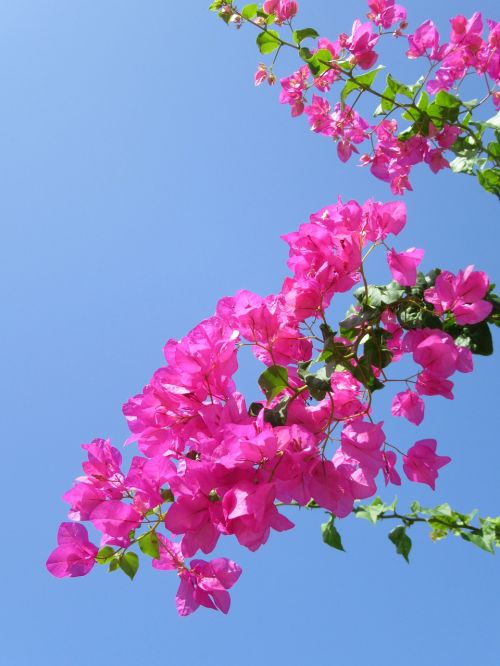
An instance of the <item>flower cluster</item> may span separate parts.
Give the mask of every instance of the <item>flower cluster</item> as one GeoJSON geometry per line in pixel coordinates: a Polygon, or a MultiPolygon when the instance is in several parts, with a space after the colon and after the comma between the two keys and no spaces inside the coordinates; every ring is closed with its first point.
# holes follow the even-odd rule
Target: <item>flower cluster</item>
{"type": "Polygon", "coordinates": [[[219,300],[215,314],[194,327],[182,340],[168,340],[164,349],[166,364],[155,372],[143,390],[124,405],[123,411],[140,454],[133,457],[127,472],[122,470],[122,455],[107,440],[97,439],[83,447],[87,455],[82,474],[63,498],[70,504],[69,518],[77,523],[62,523],[56,548],[47,561],[48,570],[57,577],[86,575],[97,561],[134,575],[138,564],[137,555],[129,549],[135,545],[152,558],[154,569],[176,571],[180,579],[176,608],[184,616],[203,606],[227,612],[230,604],[229,592],[242,570],[227,558],[191,559],[200,551],[210,555],[222,536],[234,535],[240,545],[254,552],[267,542],[271,532],[288,530],[294,526],[281,507],[289,505],[322,507],[340,519],[352,513],[356,501],[375,495],[379,482],[399,484],[398,453],[407,479],[434,487],[439,469],[451,459],[436,453],[436,440],[424,439],[403,451],[387,441],[382,422],[373,419],[372,394],[386,384],[389,364],[407,354],[412,355],[418,372],[402,381],[406,390],[395,395],[392,412],[416,424],[423,420],[423,396],[442,395],[452,397],[450,375],[472,370],[472,353],[443,328],[447,322],[475,322],[490,315],[487,276],[470,268],[454,276],[446,271],[427,281],[416,271],[424,253],[413,248],[399,253],[385,244],[388,237],[399,233],[406,223],[406,210],[402,202],[338,202],[315,213],[298,230],[282,237],[289,246],[289,270],[279,293],[263,297],[245,290],[219,300]],[[264,395],[249,406],[234,384],[238,355],[247,346],[264,366],[258,383],[264,395]],[[379,290],[381,296],[376,307],[365,277],[365,259],[376,247],[387,247],[388,265],[397,282],[379,290]],[[335,334],[325,318],[333,297],[362,283],[358,303],[335,334]],[[409,324],[415,303],[434,318],[434,326],[409,324]],[[91,543],[81,521],[88,521],[101,535],[99,549],[91,543]]]}
{"type": "Polygon", "coordinates": [[[424,57],[436,64],[438,68],[434,75],[435,78],[428,81],[426,87],[429,93],[433,94],[441,90],[450,91],[456,82],[461,81],[471,70],[481,75],[487,74],[494,82],[498,83],[500,79],[500,24],[492,20],[487,20],[489,32],[486,40],[482,39],[483,27],[483,21],[480,13],[476,12],[468,19],[461,14],[451,19],[451,33],[449,42],[440,44],[440,35],[432,21],[426,20],[408,39],[409,48],[407,52],[408,58],[413,59],[424,57]]]}

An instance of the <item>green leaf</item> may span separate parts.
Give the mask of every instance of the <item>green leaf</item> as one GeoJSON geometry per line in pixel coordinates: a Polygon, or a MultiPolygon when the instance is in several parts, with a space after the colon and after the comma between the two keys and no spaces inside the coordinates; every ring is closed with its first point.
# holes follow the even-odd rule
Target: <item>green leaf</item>
{"type": "MultiPolygon", "coordinates": [[[[378,105],[373,113],[373,116],[376,117],[384,114],[392,109],[394,105],[393,103],[389,102],[389,100],[383,99],[379,105],[378,105]]],[[[387,97],[386,92],[388,91],[384,91],[383,95],[387,97]]]]}
{"type": "Polygon", "coordinates": [[[379,65],[378,67],[354,78],[355,80],[360,86],[371,87],[376,78],[378,74],[384,67],[383,65],[379,65]]]}
{"type": "Polygon", "coordinates": [[[476,97],[476,99],[472,99],[467,101],[462,102],[463,106],[470,111],[474,110],[475,107],[479,105],[479,101],[476,97]]]}
{"type": "Polygon", "coordinates": [[[422,307],[412,303],[406,303],[404,300],[399,306],[396,312],[399,323],[404,329],[409,330],[421,328],[431,328],[442,329],[442,322],[438,317],[422,307]]]}
{"type": "Polygon", "coordinates": [[[320,49],[313,54],[311,56],[307,61],[312,74],[317,77],[324,73],[326,71],[330,69],[330,64],[332,60],[332,53],[327,49],[320,49]]]}
{"type": "Polygon", "coordinates": [[[382,302],[388,305],[391,305],[399,301],[405,294],[405,289],[397,281],[393,280],[383,289],[381,297],[382,302]]]}
{"type": "Polygon", "coordinates": [[[451,170],[455,173],[466,173],[472,175],[474,171],[477,166],[477,157],[475,156],[468,158],[464,156],[459,156],[450,161],[450,166],[451,170]]]}
{"type": "Polygon", "coordinates": [[[278,402],[272,409],[265,408],[264,413],[264,421],[270,423],[274,427],[282,426],[286,424],[288,406],[290,399],[289,397],[285,397],[278,402]]]}
{"type": "Polygon", "coordinates": [[[500,160],[500,143],[496,142],[492,142],[488,143],[487,149],[491,156],[497,160],[500,160]]]}
{"type": "Polygon", "coordinates": [[[249,416],[253,417],[257,417],[261,410],[264,409],[264,405],[258,402],[252,402],[248,408],[248,412],[249,416]]]}
{"type": "Polygon", "coordinates": [[[260,33],[257,37],[256,41],[260,51],[263,54],[269,54],[273,52],[280,47],[281,44],[278,31],[272,30],[267,30],[260,33]]]}
{"type": "Polygon", "coordinates": [[[297,365],[297,373],[300,379],[301,378],[304,382],[306,377],[309,373],[309,369],[313,362],[314,361],[309,361],[305,362],[299,362],[297,365]]]}
{"type": "Polygon", "coordinates": [[[268,402],[278,395],[280,392],[288,386],[288,371],[285,367],[273,365],[267,368],[261,375],[258,380],[259,385],[267,397],[268,402]]]}
{"type": "MultiPolygon", "coordinates": [[[[360,311],[348,315],[340,324],[341,329],[351,330],[361,326],[364,323],[366,323],[376,318],[379,314],[377,309],[368,305],[364,305],[360,311]]],[[[356,297],[356,292],[354,294],[356,297]]]]}
{"type": "Polygon", "coordinates": [[[305,380],[311,397],[319,401],[323,400],[328,392],[332,391],[330,378],[336,364],[330,364],[330,362],[316,372],[306,375],[305,380]]]}
{"type": "Polygon", "coordinates": [[[416,123],[421,122],[424,117],[423,113],[419,109],[413,108],[407,108],[405,112],[401,116],[406,120],[411,121],[416,123]]]}
{"type": "Polygon", "coordinates": [[[411,539],[407,536],[406,531],[406,527],[402,525],[393,529],[388,535],[388,537],[392,543],[396,546],[397,553],[402,555],[409,564],[409,554],[411,550],[412,544],[411,539]]]}
{"type": "Polygon", "coordinates": [[[375,115],[381,115],[382,113],[386,113],[390,111],[394,108],[395,93],[391,88],[387,87],[383,92],[383,97],[381,101],[374,114],[375,115]]]}
{"type": "Polygon", "coordinates": [[[293,39],[296,44],[300,45],[303,40],[307,38],[312,38],[314,39],[319,37],[319,33],[315,29],[311,28],[306,28],[298,30],[293,32],[293,39]]]}
{"type": "Polygon", "coordinates": [[[381,369],[386,367],[392,362],[392,353],[386,348],[382,346],[371,336],[364,344],[364,356],[369,364],[381,369]]]}
{"type": "Polygon", "coordinates": [[[488,356],[493,353],[493,342],[490,329],[486,321],[474,325],[458,326],[450,327],[447,332],[454,337],[457,345],[466,347],[470,349],[472,353],[480,355],[488,356]]]}
{"type": "Polygon", "coordinates": [[[163,488],[160,490],[160,494],[164,502],[170,502],[170,503],[174,502],[174,496],[171,489],[169,488],[163,488]]]}
{"type": "Polygon", "coordinates": [[[344,104],[347,97],[353,90],[361,90],[363,91],[371,87],[377,75],[384,67],[383,66],[379,66],[375,69],[353,78],[354,79],[348,79],[341,93],[341,102],[344,104]]]}
{"type": "Polygon", "coordinates": [[[493,309],[487,321],[495,326],[500,327],[500,297],[494,293],[495,285],[493,284],[489,287],[489,291],[485,299],[493,305],[493,309]]]}
{"type": "Polygon", "coordinates": [[[487,191],[494,194],[500,198],[500,169],[495,168],[491,168],[484,171],[477,173],[478,180],[482,187],[487,191]]]}
{"type": "Polygon", "coordinates": [[[460,100],[456,97],[445,91],[439,91],[433,102],[429,105],[425,111],[427,115],[438,129],[442,128],[445,121],[452,124],[457,121],[461,104],[460,100]]]}
{"type": "Polygon", "coordinates": [[[256,16],[258,8],[258,4],[254,3],[244,6],[241,12],[241,16],[246,19],[249,20],[253,19],[256,16]]]}
{"type": "Polygon", "coordinates": [[[427,108],[429,104],[429,97],[428,93],[424,90],[423,90],[420,95],[417,105],[420,110],[425,111],[427,108]]]}
{"type": "Polygon", "coordinates": [[[319,76],[330,68],[330,63],[332,59],[332,53],[327,49],[321,49],[314,53],[306,47],[301,47],[299,50],[299,56],[308,64],[312,74],[315,76],[319,76]]]}
{"type": "Polygon", "coordinates": [[[396,95],[397,94],[401,94],[409,98],[409,99],[413,99],[413,96],[410,87],[394,79],[390,73],[387,76],[386,84],[387,82],[387,88],[396,95]]]}
{"type": "Polygon", "coordinates": [[[365,519],[375,525],[381,515],[390,509],[394,510],[395,502],[390,506],[385,505],[381,498],[377,497],[368,505],[359,505],[356,509],[355,514],[357,518],[365,519]]]}
{"type": "Polygon", "coordinates": [[[342,89],[340,97],[342,104],[344,104],[349,94],[354,90],[360,90],[360,86],[354,81],[352,80],[348,80],[342,89]]]}
{"type": "Polygon", "coordinates": [[[115,550],[109,546],[105,546],[98,551],[96,558],[96,562],[102,565],[107,564],[112,560],[115,554],[115,550]]]}
{"type": "Polygon", "coordinates": [[[325,523],[321,525],[322,536],[324,543],[338,550],[345,552],[341,539],[340,535],[334,524],[335,516],[331,516],[329,520],[325,523]]]}
{"type": "Polygon", "coordinates": [[[440,107],[452,109],[460,107],[461,103],[459,99],[453,95],[443,90],[442,90],[437,93],[435,100],[435,103],[439,105],[440,107]]]}
{"type": "Polygon", "coordinates": [[[500,111],[496,113],[496,115],[486,121],[485,120],[484,126],[488,128],[499,130],[500,130],[500,111]]]}
{"type": "Polygon", "coordinates": [[[461,532],[461,536],[463,539],[492,554],[494,554],[494,535],[490,534],[477,534],[461,532]]]}
{"type": "Polygon", "coordinates": [[[299,55],[304,62],[309,62],[309,60],[313,57],[313,53],[310,49],[306,47],[303,47],[299,49],[299,55]]]}
{"type": "Polygon", "coordinates": [[[128,552],[121,557],[119,561],[119,565],[122,570],[132,581],[137,572],[139,565],[139,560],[138,555],[132,552],[128,552]]]}
{"type": "Polygon", "coordinates": [[[149,556],[155,559],[160,559],[160,550],[159,539],[154,531],[148,531],[143,535],[139,538],[138,542],[140,549],[144,554],[149,556]]]}
{"type": "Polygon", "coordinates": [[[410,508],[411,512],[415,514],[420,513],[422,513],[424,510],[421,506],[419,502],[415,500],[411,503],[410,508]]]}
{"type": "MultiPolygon", "coordinates": [[[[367,291],[368,293],[367,304],[375,308],[377,308],[381,306],[383,302],[383,289],[373,285],[369,285],[367,291]]],[[[361,288],[360,292],[363,302],[365,301],[366,295],[364,288],[361,288]]],[[[356,290],[355,297],[356,295],[359,290],[356,290]]]]}
{"type": "Polygon", "coordinates": [[[436,506],[432,511],[432,515],[438,516],[442,516],[452,518],[453,516],[453,512],[449,504],[447,503],[443,503],[443,504],[436,506]]]}
{"type": "Polygon", "coordinates": [[[352,366],[350,370],[352,375],[368,389],[373,392],[374,391],[383,389],[385,386],[375,375],[371,366],[369,359],[363,356],[358,362],[356,366],[352,366]]]}

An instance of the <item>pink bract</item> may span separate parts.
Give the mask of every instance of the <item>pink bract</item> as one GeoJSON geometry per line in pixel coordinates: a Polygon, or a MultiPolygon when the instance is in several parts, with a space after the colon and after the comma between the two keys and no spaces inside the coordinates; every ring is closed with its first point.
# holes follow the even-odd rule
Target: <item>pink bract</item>
{"type": "Polygon", "coordinates": [[[50,555],[46,562],[46,566],[49,572],[54,576],[59,578],[66,577],[77,577],[87,575],[95,564],[95,559],[99,549],[89,541],[87,529],[83,525],[66,522],[60,525],[57,536],[58,546],[50,555]]]}
{"type": "Polygon", "coordinates": [[[435,488],[435,481],[438,476],[438,470],[445,465],[451,462],[451,458],[447,456],[438,456],[436,453],[437,442],[433,439],[419,440],[411,447],[403,458],[403,469],[407,477],[412,481],[427,484],[434,490],[435,488]]]}

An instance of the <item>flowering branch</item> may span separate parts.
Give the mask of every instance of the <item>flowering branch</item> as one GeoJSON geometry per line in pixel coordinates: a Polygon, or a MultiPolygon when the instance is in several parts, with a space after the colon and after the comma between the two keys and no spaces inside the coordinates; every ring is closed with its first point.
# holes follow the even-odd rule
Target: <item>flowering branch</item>
{"type": "MultiPolygon", "coordinates": [[[[134,456],[127,474],[122,473],[122,456],[108,441],[97,439],[83,447],[89,454],[81,476],[63,498],[70,504],[69,519],[90,522],[102,535],[99,548],[90,542],[84,526],[62,523],[58,535],[58,545],[47,561],[48,570],[57,577],[86,575],[96,562],[135,577],[140,558],[131,548],[137,546],[157,570],[175,570],[181,579],[176,604],[181,615],[189,614],[201,605],[228,612],[229,592],[242,570],[227,558],[186,561],[200,551],[212,553],[221,536],[234,535],[242,546],[254,551],[268,540],[271,529],[283,532],[294,525],[279,509],[287,504],[325,509],[332,517],[323,538],[337,541],[333,520],[351,515],[403,520],[389,535],[394,542],[408,544],[406,529],[418,521],[434,525],[435,536],[444,529],[443,516],[435,512],[422,519],[423,508],[405,517],[376,500],[366,507],[358,502],[375,495],[380,483],[401,485],[398,456],[406,479],[434,487],[440,471],[452,458],[437,453],[436,439],[420,439],[408,448],[387,441],[382,423],[373,421],[372,404],[377,391],[402,383],[401,390],[393,395],[391,414],[418,426],[424,418],[424,398],[436,395],[453,398],[453,373],[473,371],[473,354],[492,355],[491,325],[499,324],[500,304],[485,273],[469,267],[456,275],[440,269],[426,274],[417,271],[425,252],[414,248],[399,252],[388,245],[388,236],[399,234],[406,222],[405,206],[400,202],[340,202],[320,210],[296,231],[283,236],[290,248],[288,264],[293,274],[285,278],[280,293],[264,297],[243,290],[218,302],[215,315],[199,324],[181,341],[169,340],[165,347],[166,365],[155,372],[144,391],[124,404],[124,414],[142,455],[134,456]],[[263,397],[248,406],[232,380],[237,368],[237,355],[248,349],[266,366],[257,381],[263,397]],[[376,250],[385,252],[392,279],[386,286],[368,283],[366,260],[376,250]],[[362,283],[353,293],[355,302],[335,328],[329,322],[332,296],[362,283]],[[405,355],[412,356],[417,371],[400,380],[390,375],[390,367],[405,355]]],[[[454,513],[448,529],[492,545],[490,523],[475,527],[454,513]]]]}
{"type": "Polygon", "coordinates": [[[293,30],[292,19],[297,13],[297,3],[286,0],[268,1],[262,4],[252,3],[239,10],[233,2],[216,1],[209,7],[227,23],[240,27],[247,23],[258,29],[257,46],[263,55],[277,52],[270,68],[260,64],[255,77],[256,86],[267,80],[272,84],[277,80],[272,69],[282,48],[294,49],[305,64],[290,76],[281,79],[280,102],[291,105],[292,116],[307,115],[312,130],[336,141],[339,158],[345,162],[358,150],[357,146],[369,142],[371,150],[361,155],[360,164],[369,166],[373,175],[390,183],[392,192],[398,195],[411,188],[408,174],[417,163],[426,162],[434,173],[450,166],[454,172],[474,175],[485,190],[500,196],[500,119],[498,115],[483,121],[474,117],[478,109],[491,103],[500,108],[500,57],[499,53],[500,25],[488,20],[490,31],[487,41],[482,38],[482,14],[476,13],[468,20],[461,16],[453,18],[450,41],[441,45],[439,34],[432,21],[426,21],[412,34],[404,34],[407,28],[406,9],[389,0],[369,0],[369,22],[354,21],[351,35],[342,34],[334,41],[321,37],[315,28],[293,30]],[[389,36],[407,39],[409,48],[406,54],[409,59],[426,59],[428,70],[415,84],[403,84],[388,73],[385,89],[380,92],[373,85],[384,66],[371,69],[378,57],[375,47],[380,40],[389,36]],[[381,119],[373,126],[353,109],[365,93],[381,100],[373,115],[381,119]],[[459,97],[461,85],[469,74],[476,74],[478,83],[487,87],[478,100],[464,101],[459,97]],[[410,123],[403,131],[399,131],[397,122],[389,117],[399,110],[403,120],[410,123]],[[338,88],[337,102],[333,108],[324,95],[338,88]],[[352,106],[347,105],[347,98],[356,90],[357,96],[352,106]],[[306,40],[317,40],[315,49],[305,45],[306,40]],[[451,163],[443,156],[446,150],[454,154],[451,163]],[[291,40],[284,39],[283,30],[291,33],[291,40]],[[311,90],[313,98],[308,102],[306,96],[311,90]]]}

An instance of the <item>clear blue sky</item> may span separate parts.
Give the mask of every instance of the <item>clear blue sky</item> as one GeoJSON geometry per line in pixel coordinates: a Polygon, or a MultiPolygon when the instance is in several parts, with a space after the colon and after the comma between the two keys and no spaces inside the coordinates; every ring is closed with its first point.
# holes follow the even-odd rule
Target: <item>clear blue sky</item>
{"type": "MultiPolygon", "coordinates": [[[[0,5],[0,182],[2,329],[3,499],[1,661],[10,666],[74,666],[153,663],[193,666],[339,664],[469,666],[498,666],[499,560],[455,538],[433,545],[423,530],[414,529],[413,561],[409,567],[387,541],[387,528],[349,519],[340,524],[347,554],[328,549],[320,540],[321,513],[299,513],[295,531],[276,535],[254,555],[225,540],[217,553],[235,558],[244,567],[229,616],[201,610],[183,621],[173,607],[177,577],[142,566],[133,585],[123,575],[99,569],[82,579],[56,581],[45,571],[45,561],[68,507],[59,498],[80,472],[82,443],[108,435],[119,447],[128,435],[120,405],[140,390],[161,360],[165,339],[181,336],[213,310],[217,299],[244,287],[266,295],[280,288],[287,248],[278,235],[295,229],[313,211],[342,197],[390,199],[389,189],[352,163],[340,166],[332,143],[307,131],[304,120],[291,121],[288,110],[277,103],[278,88],[254,90],[252,78],[258,58],[250,31],[232,32],[207,11],[208,0],[181,3],[168,0],[4,0],[0,5]]],[[[465,512],[477,506],[486,516],[499,514],[498,359],[477,358],[475,374],[457,377],[456,401],[428,400],[427,418],[419,429],[407,423],[390,423],[391,437],[407,445],[420,438],[437,437],[441,453],[455,458],[442,472],[435,492],[413,483],[400,492],[402,505],[416,497],[424,504],[448,501],[465,512]]],[[[412,178],[416,193],[406,196],[410,221],[397,247],[426,247],[425,269],[440,263],[453,270],[473,263],[498,279],[498,203],[465,177],[445,173],[435,176],[422,167],[412,178]]],[[[333,37],[367,9],[362,1],[302,0],[304,21],[333,37]]],[[[412,0],[408,3],[413,27],[431,15],[444,25],[449,10],[471,14],[478,6],[494,17],[495,0],[458,0],[452,3],[412,0]]],[[[241,388],[256,395],[254,377],[244,370],[239,376],[241,388]]],[[[381,417],[390,397],[380,395],[381,417]]],[[[372,276],[385,281],[388,274],[382,268],[372,276]]]]}

